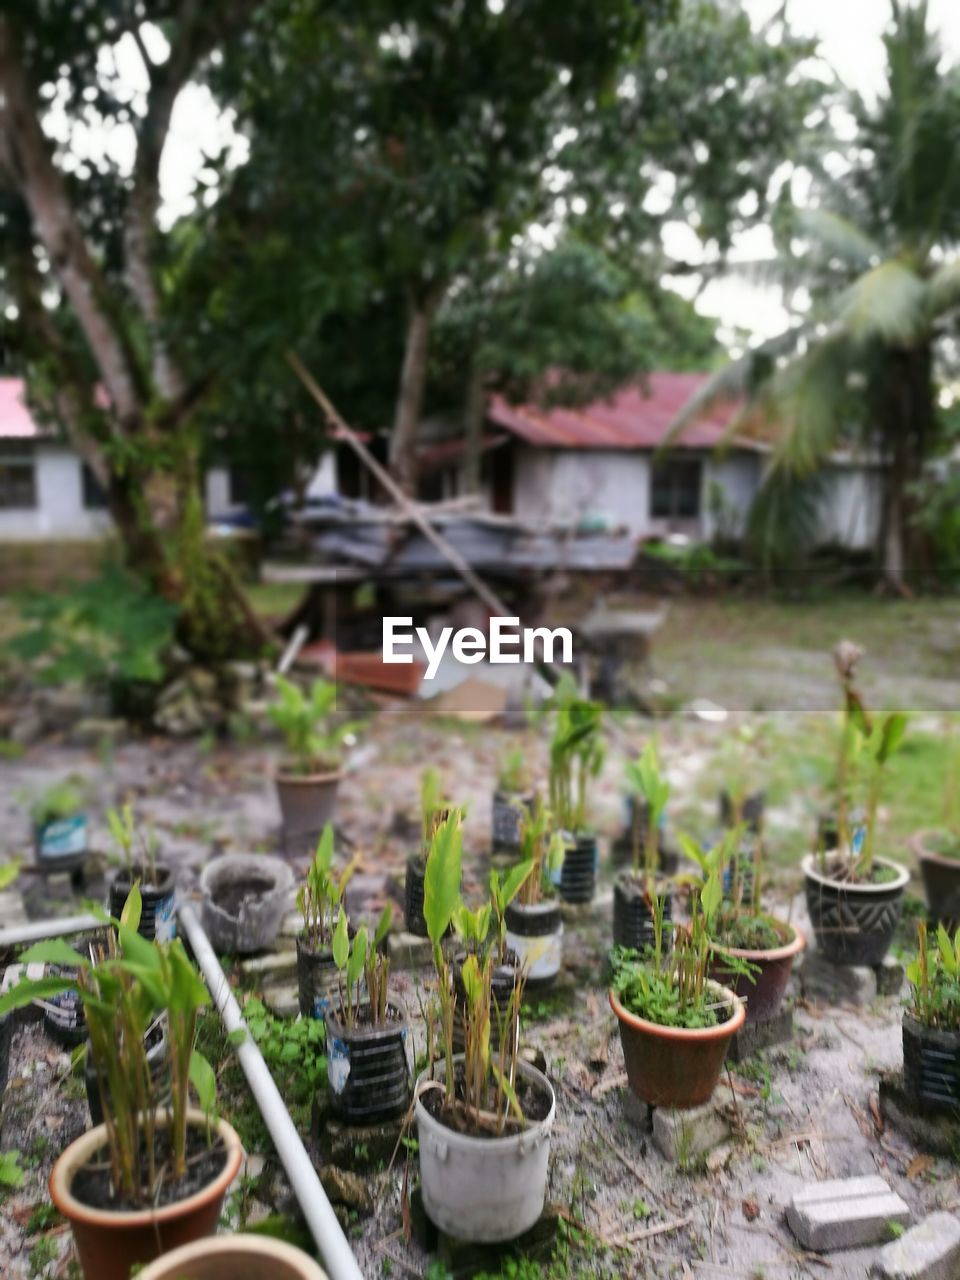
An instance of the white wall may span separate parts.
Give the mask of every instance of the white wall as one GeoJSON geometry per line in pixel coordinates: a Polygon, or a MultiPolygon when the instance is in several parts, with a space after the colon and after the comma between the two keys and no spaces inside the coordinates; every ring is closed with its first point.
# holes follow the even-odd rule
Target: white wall
{"type": "Polygon", "coordinates": [[[761,483],[764,461],[763,456],[753,452],[740,451],[720,457],[709,457],[705,462],[703,496],[703,537],[709,541],[721,530],[736,537],[743,533],[751,507],[761,483]],[[712,484],[719,485],[726,511],[719,521],[711,509],[709,495],[712,484]]]}
{"type": "Polygon", "coordinates": [[[81,462],[68,447],[39,441],[34,447],[36,486],[36,506],[32,509],[0,509],[0,540],[88,539],[101,537],[110,527],[109,517],[105,511],[84,509],[83,500],[81,462]]]}
{"type": "Polygon", "coordinates": [[[882,515],[882,490],[879,472],[876,468],[848,465],[832,465],[826,470],[824,478],[824,492],[819,505],[823,542],[836,542],[857,549],[869,548],[876,544],[882,515]]]}
{"type": "Polygon", "coordinates": [[[646,455],[634,452],[603,450],[555,450],[518,446],[516,450],[513,488],[515,516],[533,523],[553,521],[570,522],[594,515],[601,516],[638,534],[649,531],[649,465],[646,455]]]}

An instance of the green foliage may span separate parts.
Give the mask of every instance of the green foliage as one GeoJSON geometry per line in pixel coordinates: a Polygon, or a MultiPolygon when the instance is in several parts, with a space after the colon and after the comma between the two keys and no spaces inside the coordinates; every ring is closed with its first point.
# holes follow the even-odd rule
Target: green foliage
{"type": "Polygon", "coordinates": [[[603,704],[579,698],[573,679],[564,674],[551,700],[555,715],[554,730],[550,745],[550,763],[549,782],[550,808],[560,829],[575,835],[586,830],[588,783],[601,772],[604,756],[601,732],[603,715],[603,704]]]}
{"type": "Polygon", "coordinates": [[[516,749],[506,754],[499,764],[498,769],[498,786],[509,795],[525,795],[531,788],[531,772],[526,753],[521,749],[516,749]]]}
{"type": "Polygon", "coordinates": [[[17,1150],[0,1152],[0,1188],[8,1190],[19,1188],[22,1184],[24,1179],[24,1172],[20,1164],[20,1154],[17,1150]]]}
{"type": "Polygon", "coordinates": [[[716,577],[741,572],[744,567],[742,560],[719,553],[707,543],[695,542],[681,545],[665,542],[649,542],[644,545],[644,554],[677,569],[691,586],[696,587],[716,577]]]}
{"type": "Polygon", "coordinates": [[[130,574],[111,563],[93,580],[77,583],[62,592],[24,593],[17,599],[24,625],[7,643],[10,653],[29,663],[38,680],[53,684],[76,680],[98,688],[119,680],[157,682],[164,676],[163,655],[172,643],[176,608],[154,594],[130,574]]]}
{"type": "Polygon", "coordinates": [[[250,998],[244,1003],[243,1012],[249,1029],[288,1104],[299,1106],[309,1105],[326,1078],[325,1031],[321,1019],[292,1020],[273,1016],[260,999],[250,998]]]}
{"type": "Polygon", "coordinates": [[[421,834],[422,851],[426,854],[430,848],[433,835],[438,825],[445,820],[450,808],[449,803],[445,797],[439,772],[435,767],[429,766],[422,772],[420,788],[421,834]]]}
{"type": "Polygon", "coordinates": [[[387,902],[372,937],[364,925],[358,929],[351,944],[348,931],[346,913],[340,906],[332,941],[332,954],[338,973],[340,1015],[347,1029],[357,1027],[361,1006],[367,1004],[370,1025],[381,1026],[387,1022],[387,998],[390,963],[387,955],[380,950],[381,944],[388,934],[392,920],[392,904],[387,902]]]}
{"type": "Polygon", "coordinates": [[[338,877],[334,870],[334,829],[332,823],[327,823],[319,839],[315,855],[308,869],[305,884],[298,890],[297,905],[303,919],[303,939],[314,953],[331,946],[335,924],[343,903],[347,886],[358,865],[358,857],[352,860],[338,877]]]}
{"type": "Polygon", "coordinates": [[[528,858],[512,867],[503,878],[497,870],[491,870],[489,883],[492,910],[496,921],[497,935],[497,962],[503,964],[506,960],[506,926],[505,913],[508,906],[517,896],[539,868],[533,858],[528,858]]]}
{"type": "Polygon", "coordinates": [[[434,831],[426,864],[424,883],[424,916],[429,936],[435,952],[439,951],[443,939],[459,906],[462,870],[462,847],[461,810],[453,809],[434,831]]]}
{"type": "Polygon", "coordinates": [[[33,794],[30,798],[30,817],[35,827],[42,827],[51,822],[71,817],[82,812],[87,799],[86,785],[82,780],[76,781],[68,778],[59,781],[33,794]]]}
{"type": "Polygon", "coordinates": [[[343,741],[355,732],[357,723],[331,724],[337,697],[337,687],[335,683],[319,679],[313,682],[308,693],[281,675],[276,680],[278,699],[268,709],[269,716],[283,736],[289,762],[296,773],[305,775],[336,770],[340,765],[343,741]]]}
{"type": "Polygon", "coordinates": [[[909,1011],[920,1023],[930,1028],[953,1031],[960,1030],[960,929],[952,939],[943,924],[938,925],[933,946],[929,945],[926,920],[917,921],[917,955],[906,967],[906,975],[910,988],[909,1011]]]}
{"type": "Polygon", "coordinates": [[[525,809],[521,816],[520,827],[520,837],[522,860],[532,864],[532,873],[522,881],[519,892],[520,900],[524,905],[533,905],[553,894],[555,880],[561,873],[566,847],[563,836],[553,828],[552,815],[544,805],[541,796],[536,795],[532,808],[525,809]]]}
{"type": "MultiPolygon", "coordinates": [[[[658,861],[658,847],[660,824],[670,796],[671,788],[661,770],[656,742],[652,739],[647,742],[641,755],[634,761],[628,761],[625,765],[625,775],[628,786],[636,797],[645,800],[647,811],[644,850],[645,880],[648,894],[653,894],[658,861]]],[[[638,872],[640,851],[638,845],[635,808],[635,823],[633,835],[633,871],[638,872]]]]}
{"type": "Polygon", "coordinates": [[[121,854],[129,880],[132,885],[137,871],[145,878],[147,884],[155,886],[158,880],[156,859],[159,843],[151,823],[145,832],[139,827],[130,804],[124,804],[121,809],[111,809],[107,811],[106,818],[111,837],[121,854]]]}

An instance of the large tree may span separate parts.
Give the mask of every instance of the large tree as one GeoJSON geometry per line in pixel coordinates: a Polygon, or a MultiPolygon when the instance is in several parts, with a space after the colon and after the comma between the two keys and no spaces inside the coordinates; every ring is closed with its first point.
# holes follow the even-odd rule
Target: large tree
{"type": "Polygon", "coordinates": [[[763,278],[784,284],[787,299],[799,298],[802,305],[790,329],[721,370],[674,425],[677,432],[712,400],[745,392],[743,416],[759,412],[780,432],[771,484],[786,494],[789,478],[805,481],[837,447],[855,446],[884,462],[886,476],[879,552],[886,581],[902,591],[909,571],[927,569],[927,554],[914,496],[924,465],[937,445],[939,431],[936,389],[938,370],[954,364],[960,277],[960,66],[947,64],[929,22],[926,2],[903,4],[893,0],[891,28],[885,36],[887,83],[874,103],[852,94],[845,101],[855,129],[822,144],[832,163],[819,169],[809,204],[800,210],[784,206],[774,224],[779,257],[759,266],[763,278]]]}
{"type": "Polygon", "coordinates": [[[207,548],[198,473],[201,446],[195,413],[211,381],[210,369],[189,369],[183,360],[180,336],[169,324],[171,240],[159,230],[160,165],[176,99],[207,57],[223,49],[252,14],[256,0],[55,0],[43,5],[16,0],[0,12],[0,257],[3,291],[18,312],[14,339],[35,407],[59,423],[102,487],[129,562],[159,593],[179,606],[181,637],[196,653],[214,658],[257,646],[264,636],[226,562],[207,548]],[[132,134],[133,162],[122,166],[107,155],[84,158],[83,131],[132,134]],[[141,95],[130,91],[115,68],[119,41],[132,41],[140,56],[147,90],[141,95]]]}

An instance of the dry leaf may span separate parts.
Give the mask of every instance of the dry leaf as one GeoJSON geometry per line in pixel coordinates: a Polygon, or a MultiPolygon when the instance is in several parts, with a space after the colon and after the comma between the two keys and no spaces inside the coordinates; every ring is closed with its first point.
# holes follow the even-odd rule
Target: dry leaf
{"type": "Polygon", "coordinates": [[[917,1180],[931,1169],[934,1163],[933,1157],[923,1154],[919,1154],[911,1160],[906,1169],[906,1177],[912,1181],[917,1180]]]}
{"type": "Polygon", "coordinates": [[[744,1216],[747,1221],[751,1222],[760,1216],[760,1207],[758,1203],[755,1199],[744,1199],[742,1202],[742,1211],[744,1216]]]}

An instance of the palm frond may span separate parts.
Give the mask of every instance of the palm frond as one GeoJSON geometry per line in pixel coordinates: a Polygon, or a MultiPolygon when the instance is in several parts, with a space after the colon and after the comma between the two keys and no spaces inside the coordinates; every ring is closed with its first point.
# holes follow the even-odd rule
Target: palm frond
{"type": "Polygon", "coordinates": [[[931,319],[944,314],[960,304],[960,256],[944,264],[933,274],[928,283],[928,313],[931,319]]]}
{"type": "Polygon", "coordinates": [[[908,345],[920,338],[928,327],[927,310],[927,287],[921,278],[901,262],[891,259],[870,270],[856,280],[843,296],[840,307],[840,320],[854,339],[861,342],[876,339],[887,343],[908,345]]]}
{"type": "Polygon", "coordinates": [[[800,567],[807,553],[815,543],[820,527],[820,508],[824,490],[822,473],[799,477],[783,467],[775,465],[768,471],[750,509],[746,530],[746,543],[750,555],[767,574],[800,567]]]}
{"type": "Polygon", "coordinates": [[[835,329],[813,342],[805,352],[778,371],[767,389],[767,414],[780,428],[775,457],[776,464],[796,476],[808,476],[831,453],[845,424],[848,399],[847,382],[851,358],[850,338],[842,328],[835,329]]]}
{"type": "Polygon", "coordinates": [[[871,267],[882,255],[882,250],[875,240],[842,215],[823,208],[797,210],[795,216],[796,230],[826,252],[828,256],[838,257],[850,266],[860,269],[871,267]]]}

